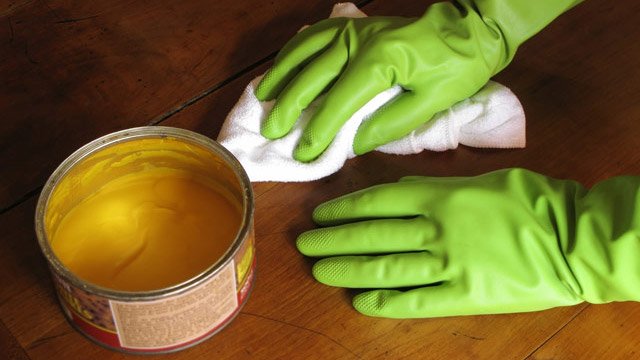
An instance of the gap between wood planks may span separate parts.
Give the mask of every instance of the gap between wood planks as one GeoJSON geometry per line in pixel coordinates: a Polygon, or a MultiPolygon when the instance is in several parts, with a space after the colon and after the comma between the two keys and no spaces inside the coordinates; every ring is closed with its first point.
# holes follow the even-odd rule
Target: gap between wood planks
{"type": "Polygon", "coordinates": [[[5,356],[9,359],[18,360],[25,360],[30,359],[25,350],[19,343],[17,340],[6,326],[2,320],[0,320],[0,351],[3,351],[5,356]]]}
{"type": "Polygon", "coordinates": [[[585,306],[567,321],[559,328],[554,332],[547,337],[540,345],[535,348],[526,356],[525,356],[523,360],[533,359],[532,358],[535,354],[537,352],[543,347],[552,339],[566,327],[571,323],[586,309],[591,305],[588,304],[585,306]]]}

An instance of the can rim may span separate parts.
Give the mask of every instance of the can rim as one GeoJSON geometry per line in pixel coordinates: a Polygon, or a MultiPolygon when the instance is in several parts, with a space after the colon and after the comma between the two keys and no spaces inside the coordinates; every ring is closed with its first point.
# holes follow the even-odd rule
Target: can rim
{"type": "Polygon", "coordinates": [[[55,169],[46,182],[38,198],[35,215],[35,230],[41,250],[55,273],[61,275],[74,286],[91,293],[97,293],[107,297],[123,300],[134,300],[138,299],[153,300],[175,295],[187,291],[200,284],[204,280],[218,273],[233,257],[241,246],[253,227],[253,216],[254,210],[253,191],[248,175],[240,163],[233,154],[213,139],[193,131],[180,128],[164,126],[143,126],[117,131],[98,138],[84,145],[70,155],[55,169]],[[44,224],[44,216],[52,194],[56,186],[73,167],[89,156],[103,149],[116,144],[145,138],[173,138],[193,143],[202,146],[220,156],[233,170],[242,188],[243,213],[240,228],[231,245],[223,255],[202,272],[182,282],[160,289],[144,291],[127,291],[117,290],[97,285],[82,279],[69,270],[54,253],[50,245],[44,224]]]}

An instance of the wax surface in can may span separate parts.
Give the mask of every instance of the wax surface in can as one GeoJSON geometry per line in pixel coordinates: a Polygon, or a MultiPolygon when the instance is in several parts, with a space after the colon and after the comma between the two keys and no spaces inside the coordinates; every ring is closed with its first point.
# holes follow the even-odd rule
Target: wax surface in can
{"type": "Polygon", "coordinates": [[[241,205],[220,187],[199,181],[187,172],[171,169],[151,169],[125,176],[108,183],[77,205],[65,215],[52,238],[51,244],[54,252],[66,267],[81,278],[94,284],[115,290],[130,291],[146,291],[160,289],[181,283],[201,273],[217,261],[229,248],[239,229],[241,220],[241,205]]]}

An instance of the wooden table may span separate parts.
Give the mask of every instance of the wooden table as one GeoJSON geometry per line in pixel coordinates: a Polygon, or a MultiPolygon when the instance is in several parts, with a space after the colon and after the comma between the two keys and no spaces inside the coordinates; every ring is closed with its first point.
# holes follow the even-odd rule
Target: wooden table
{"type": "MultiPolygon", "coordinates": [[[[442,153],[425,152],[414,156],[394,156],[372,153],[349,161],[339,173],[319,181],[297,184],[255,183],[258,272],[254,290],[246,306],[232,324],[210,340],[166,358],[196,359],[233,358],[295,359],[410,358],[456,359],[461,358],[515,359],[640,358],[640,304],[632,303],[575,306],[524,314],[409,320],[376,319],[363,316],[352,310],[349,291],[315,283],[310,274],[311,260],[299,255],[293,244],[298,233],[314,227],[310,216],[314,205],[341,194],[411,174],[441,176],[478,174],[505,167],[525,167],[554,177],[575,179],[589,185],[618,174],[640,174],[640,2],[589,0],[561,17],[521,48],[512,64],[495,78],[518,94],[528,116],[526,150],[480,150],[463,147],[442,153]]],[[[225,1],[156,1],[4,0],[0,2],[0,157],[1,161],[0,204],[1,249],[0,254],[0,358],[31,359],[115,359],[129,356],[104,349],[83,337],[66,322],[56,300],[47,267],[37,245],[33,225],[34,203],[47,177],[64,158],[87,141],[119,129],[150,124],[183,127],[215,138],[225,117],[248,81],[269,67],[276,52],[299,27],[327,16],[333,3],[321,0],[225,1]]],[[[409,0],[374,0],[359,4],[371,15],[420,15],[429,3],[409,0]]]]}

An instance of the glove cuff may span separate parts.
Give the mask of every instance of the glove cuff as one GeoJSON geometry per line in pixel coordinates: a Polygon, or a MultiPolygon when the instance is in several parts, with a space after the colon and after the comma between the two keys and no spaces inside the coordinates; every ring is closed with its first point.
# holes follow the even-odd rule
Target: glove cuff
{"type": "Polygon", "coordinates": [[[615,301],[640,301],[640,177],[616,177],[602,182],[593,187],[584,197],[576,200],[575,234],[576,240],[574,244],[569,244],[565,251],[570,267],[580,286],[580,296],[586,301],[592,303],[605,303],[615,301]]]}
{"type": "Polygon", "coordinates": [[[460,0],[456,3],[467,12],[469,17],[477,17],[489,31],[489,35],[484,37],[492,43],[490,47],[483,44],[483,49],[486,54],[486,58],[496,59],[493,63],[497,65],[492,69],[494,75],[508,65],[513,58],[518,47],[525,41],[540,31],[557,17],[582,1],[583,0],[512,0],[508,1],[500,0],[460,0]]]}

